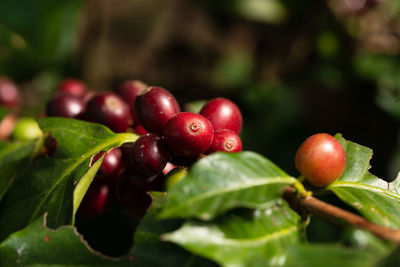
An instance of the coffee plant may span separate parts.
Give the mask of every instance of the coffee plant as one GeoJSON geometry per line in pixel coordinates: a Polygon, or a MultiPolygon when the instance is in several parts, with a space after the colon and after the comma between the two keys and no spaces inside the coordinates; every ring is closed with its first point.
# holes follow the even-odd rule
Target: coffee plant
{"type": "Polygon", "coordinates": [[[399,178],[389,183],[369,173],[372,150],[345,138],[339,133],[333,136],[323,133],[315,134],[300,145],[296,155],[286,155],[292,158],[301,174],[298,178],[287,173],[264,156],[251,151],[242,151],[242,142],[239,136],[243,124],[241,112],[236,104],[225,98],[212,99],[196,112],[189,110],[181,111],[178,102],[168,90],[160,87],[150,87],[139,81],[125,81],[116,92],[93,93],[82,82],[73,78],[63,81],[54,96],[49,99],[44,117],[38,118],[17,118],[14,112],[20,102],[16,85],[4,77],[0,84],[0,92],[7,90],[3,83],[9,83],[10,94],[1,93],[0,124],[1,135],[0,148],[0,266],[364,266],[396,266],[400,261],[400,189],[399,178]],[[348,236],[343,242],[321,244],[307,241],[308,226],[316,217],[345,228],[348,236]],[[337,206],[322,201],[321,197],[329,194],[338,197],[337,206]]]}

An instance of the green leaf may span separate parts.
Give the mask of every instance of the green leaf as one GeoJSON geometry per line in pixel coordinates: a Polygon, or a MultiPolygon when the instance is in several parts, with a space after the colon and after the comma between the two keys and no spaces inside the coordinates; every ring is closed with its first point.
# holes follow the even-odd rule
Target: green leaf
{"type": "Polygon", "coordinates": [[[74,191],[73,196],[73,214],[77,214],[76,213],[83,199],[85,194],[89,188],[90,185],[94,177],[101,165],[103,161],[105,154],[103,154],[84,175],[77,184],[74,191]]]}
{"type": "Polygon", "coordinates": [[[372,253],[347,247],[336,245],[313,244],[313,245],[292,246],[288,248],[287,254],[290,255],[286,260],[282,259],[284,263],[283,266],[292,267],[292,266],[301,267],[338,267],[336,266],[345,267],[366,267],[373,266],[377,260],[379,255],[372,253]]]}
{"type": "Polygon", "coordinates": [[[177,219],[163,220],[157,220],[158,214],[164,202],[164,194],[152,192],[153,202],[150,209],[142,220],[135,234],[134,246],[130,253],[134,256],[134,266],[143,267],[141,266],[152,267],[177,266],[194,267],[199,267],[216,266],[216,264],[201,257],[192,254],[186,251],[175,244],[162,241],[160,237],[162,234],[176,230],[182,223],[182,220],[177,219]]]}
{"type": "Polygon", "coordinates": [[[83,237],[78,234],[75,228],[68,226],[61,227],[56,230],[52,230],[46,227],[44,218],[40,217],[26,228],[9,236],[7,239],[0,244],[0,266],[70,266],[68,267],[77,266],[81,267],[98,266],[132,266],[128,259],[114,259],[102,256],[98,253],[91,250],[83,240],[83,237]]]}
{"type": "Polygon", "coordinates": [[[33,152],[35,145],[34,141],[30,141],[26,142],[20,142],[16,143],[0,142],[0,202],[4,195],[15,179],[17,175],[23,167],[29,164],[29,157],[33,152]]]}
{"type": "Polygon", "coordinates": [[[264,209],[250,210],[236,210],[211,222],[201,222],[193,221],[185,223],[180,229],[174,232],[163,236],[165,240],[171,241],[180,245],[194,253],[208,258],[215,261],[224,266],[274,266],[287,257],[287,247],[292,244],[296,244],[300,242],[299,234],[303,227],[300,221],[299,215],[289,208],[286,202],[281,201],[280,203],[264,209]]]}
{"type": "Polygon", "coordinates": [[[336,135],[336,137],[342,145],[346,151],[347,161],[345,170],[341,177],[327,188],[336,194],[341,200],[355,208],[357,210],[370,221],[379,224],[394,228],[400,228],[400,190],[398,185],[399,181],[394,181],[391,185],[385,181],[376,177],[368,172],[370,167],[369,162],[372,156],[372,150],[368,148],[346,140],[340,135],[336,135]]]}
{"type": "Polygon", "coordinates": [[[84,2],[80,0],[64,1],[56,1],[44,0],[39,6],[35,0],[24,1],[24,6],[10,0],[4,0],[0,2],[0,24],[4,24],[8,28],[13,30],[14,39],[19,41],[13,45],[25,52],[24,56],[37,64],[44,62],[61,62],[69,56],[74,48],[78,35],[79,11],[84,2]]]}
{"type": "Polygon", "coordinates": [[[241,152],[239,153],[215,153],[200,160],[191,168],[186,178],[179,182],[169,191],[166,204],[160,216],[163,218],[180,217],[195,217],[205,220],[209,220],[230,209],[238,207],[243,207],[254,208],[279,198],[284,186],[295,183],[297,180],[284,172],[267,159],[253,152],[241,152]]]}
{"type": "Polygon", "coordinates": [[[400,247],[398,247],[394,250],[393,250],[391,254],[387,257],[381,260],[377,266],[381,267],[385,267],[400,266],[400,247]]]}
{"type": "Polygon", "coordinates": [[[9,112],[7,108],[3,107],[0,106],[0,123],[7,114],[9,112]]]}
{"type": "Polygon", "coordinates": [[[44,132],[51,132],[58,142],[57,150],[52,157],[41,157],[25,168],[10,188],[0,204],[0,241],[13,232],[21,229],[46,212],[49,214],[47,222],[49,226],[55,228],[65,224],[71,224],[73,219],[73,196],[78,199],[83,197],[85,190],[79,189],[74,193],[76,186],[83,176],[86,183],[93,178],[100,164],[93,165],[91,171],[89,167],[91,157],[97,152],[120,146],[127,142],[134,142],[137,138],[136,134],[126,133],[115,134],[107,128],[101,125],[72,119],[56,118],[39,119],[39,124],[44,132]]]}

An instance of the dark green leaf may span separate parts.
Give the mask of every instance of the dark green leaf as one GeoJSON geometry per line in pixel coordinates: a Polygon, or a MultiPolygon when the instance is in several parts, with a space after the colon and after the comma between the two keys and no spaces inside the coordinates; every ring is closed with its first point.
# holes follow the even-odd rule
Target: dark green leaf
{"type": "Polygon", "coordinates": [[[383,180],[376,177],[368,172],[370,167],[369,162],[372,156],[372,150],[368,148],[349,141],[344,140],[341,135],[337,135],[336,137],[345,149],[347,158],[346,168],[342,176],[336,181],[330,185],[327,189],[332,191],[343,201],[355,208],[365,217],[372,222],[395,228],[400,228],[400,198],[398,186],[398,181],[389,184],[383,180]]]}
{"type": "Polygon", "coordinates": [[[8,109],[4,107],[0,106],[0,123],[7,114],[8,112],[8,109]]]}
{"type": "Polygon", "coordinates": [[[177,266],[198,267],[216,266],[216,264],[198,256],[192,254],[172,243],[162,241],[160,237],[162,234],[176,230],[182,223],[182,220],[157,220],[157,216],[164,201],[164,195],[161,193],[152,193],[154,199],[149,211],[143,219],[136,232],[134,246],[130,253],[134,255],[134,266],[143,267],[141,266],[152,267],[177,266]]]}
{"type": "Polygon", "coordinates": [[[236,210],[223,216],[212,222],[198,222],[194,221],[185,223],[180,229],[174,232],[163,236],[165,240],[174,242],[182,246],[193,253],[203,256],[215,261],[224,266],[272,266],[277,265],[287,257],[287,246],[299,243],[300,239],[299,236],[303,226],[300,222],[299,215],[290,209],[284,201],[265,209],[249,210],[236,210]]]}
{"type": "Polygon", "coordinates": [[[80,0],[66,1],[54,1],[44,0],[39,6],[36,1],[30,0],[24,1],[23,5],[14,1],[8,0],[0,1],[0,24],[4,24],[18,34],[20,49],[32,50],[24,55],[39,62],[52,62],[66,58],[71,52],[74,47],[78,31],[78,17],[80,8],[84,2],[80,0]]]}
{"type": "Polygon", "coordinates": [[[397,247],[389,256],[383,259],[382,260],[377,266],[382,267],[387,267],[400,266],[400,247],[397,247]]]}
{"type": "Polygon", "coordinates": [[[35,144],[32,140],[28,142],[12,143],[4,142],[0,142],[0,202],[3,197],[21,169],[28,164],[29,164],[30,156],[34,150],[35,144]]]}
{"type": "Polygon", "coordinates": [[[265,204],[270,201],[275,201],[280,195],[284,186],[295,183],[297,180],[284,172],[267,159],[253,152],[241,152],[239,153],[215,153],[200,160],[191,168],[186,178],[181,181],[177,184],[169,191],[166,204],[161,214],[161,217],[193,217],[200,218],[204,220],[210,220],[219,214],[236,207],[246,207],[253,208],[265,204]]]}
{"type": "MultiPolygon", "coordinates": [[[[39,124],[43,131],[50,131],[58,143],[56,153],[51,157],[42,157],[33,162],[32,166],[26,166],[19,177],[6,194],[0,206],[0,241],[13,232],[21,229],[46,212],[49,214],[47,221],[49,226],[55,228],[65,224],[71,224],[73,219],[73,196],[81,199],[86,191],[80,189],[75,194],[74,189],[83,176],[85,184],[89,183],[98,169],[89,170],[90,158],[97,152],[119,146],[126,142],[134,142],[138,136],[128,133],[115,134],[102,125],[71,119],[55,118],[39,119],[39,124]]],[[[98,168],[100,164],[96,164],[91,168],[98,168]]],[[[75,204],[79,204],[79,199],[75,204]]]]}
{"type": "Polygon", "coordinates": [[[345,231],[342,238],[342,243],[349,246],[362,250],[366,250],[375,253],[385,255],[393,249],[393,243],[386,242],[366,230],[352,228],[345,231]]]}
{"type": "Polygon", "coordinates": [[[43,217],[39,218],[26,228],[9,236],[7,239],[0,244],[0,266],[70,266],[68,267],[77,266],[81,267],[98,266],[131,266],[127,259],[117,259],[107,258],[92,250],[84,243],[83,239],[72,226],[63,226],[56,230],[51,230],[45,226],[43,217]]]}

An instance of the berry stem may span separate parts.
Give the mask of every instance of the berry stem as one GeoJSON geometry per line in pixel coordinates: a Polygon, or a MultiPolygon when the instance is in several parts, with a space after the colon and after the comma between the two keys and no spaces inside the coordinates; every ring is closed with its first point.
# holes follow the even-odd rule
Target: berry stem
{"type": "Polygon", "coordinates": [[[353,226],[354,227],[364,229],[372,233],[383,240],[388,240],[400,245],[400,230],[393,229],[367,221],[367,220],[360,216],[327,203],[320,200],[310,195],[305,196],[295,188],[288,186],[284,189],[283,198],[288,201],[291,207],[297,211],[303,212],[317,216],[330,222],[337,225],[353,226]]]}

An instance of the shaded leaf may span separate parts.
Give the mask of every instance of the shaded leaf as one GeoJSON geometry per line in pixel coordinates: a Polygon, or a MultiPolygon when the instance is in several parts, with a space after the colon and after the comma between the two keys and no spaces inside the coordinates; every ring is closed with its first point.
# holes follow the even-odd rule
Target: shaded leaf
{"type": "Polygon", "coordinates": [[[398,193],[398,181],[394,181],[391,185],[384,180],[380,179],[368,172],[370,167],[369,162],[372,156],[372,150],[368,148],[346,140],[340,135],[336,135],[336,137],[342,145],[346,151],[347,161],[345,170],[341,177],[326,188],[336,194],[341,200],[355,208],[365,217],[370,221],[379,224],[394,228],[400,228],[400,196],[398,193]]]}
{"type": "MultiPolygon", "coordinates": [[[[50,131],[57,141],[58,145],[55,154],[51,157],[41,157],[25,168],[10,188],[0,205],[0,241],[13,232],[21,229],[46,212],[48,213],[48,225],[55,228],[64,224],[71,224],[73,217],[73,198],[75,187],[83,176],[90,182],[97,170],[89,170],[90,158],[96,153],[113,147],[117,147],[126,142],[134,142],[138,136],[128,133],[115,134],[102,125],[72,119],[56,118],[39,119],[39,124],[43,131],[50,131]]],[[[82,198],[86,190],[81,190],[74,196],[82,198]]],[[[98,168],[100,164],[96,164],[91,168],[98,168]]]]}
{"type": "Polygon", "coordinates": [[[199,222],[195,221],[187,222],[177,231],[164,235],[164,239],[170,241],[177,243],[193,253],[206,257],[215,261],[224,266],[273,266],[278,264],[287,257],[287,247],[292,244],[296,244],[300,242],[299,233],[304,226],[300,222],[300,218],[298,214],[291,210],[285,202],[281,201],[276,205],[263,209],[234,211],[223,216],[212,222],[199,222]]]}
{"type": "Polygon", "coordinates": [[[52,230],[47,228],[42,217],[39,218],[26,228],[11,235],[0,244],[0,266],[77,266],[81,267],[92,266],[131,266],[127,259],[117,259],[107,258],[92,250],[84,243],[83,239],[72,226],[63,226],[56,230],[52,230]]]}
{"type": "Polygon", "coordinates": [[[33,152],[35,145],[34,141],[22,142],[17,143],[1,142],[0,140],[0,201],[9,188],[16,177],[18,172],[20,172],[23,167],[29,164],[29,157],[33,152]]]}
{"type": "Polygon", "coordinates": [[[161,220],[157,220],[158,214],[163,204],[165,195],[162,193],[158,193],[152,192],[153,202],[149,212],[145,216],[142,220],[135,234],[134,245],[131,253],[134,257],[134,266],[160,267],[169,266],[205,267],[210,266],[216,266],[216,264],[198,256],[192,254],[179,247],[178,245],[168,242],[162,241],[160,237],[162,234],[176,230],[182,223],[182,220],[177,219],[161,220]]]}

